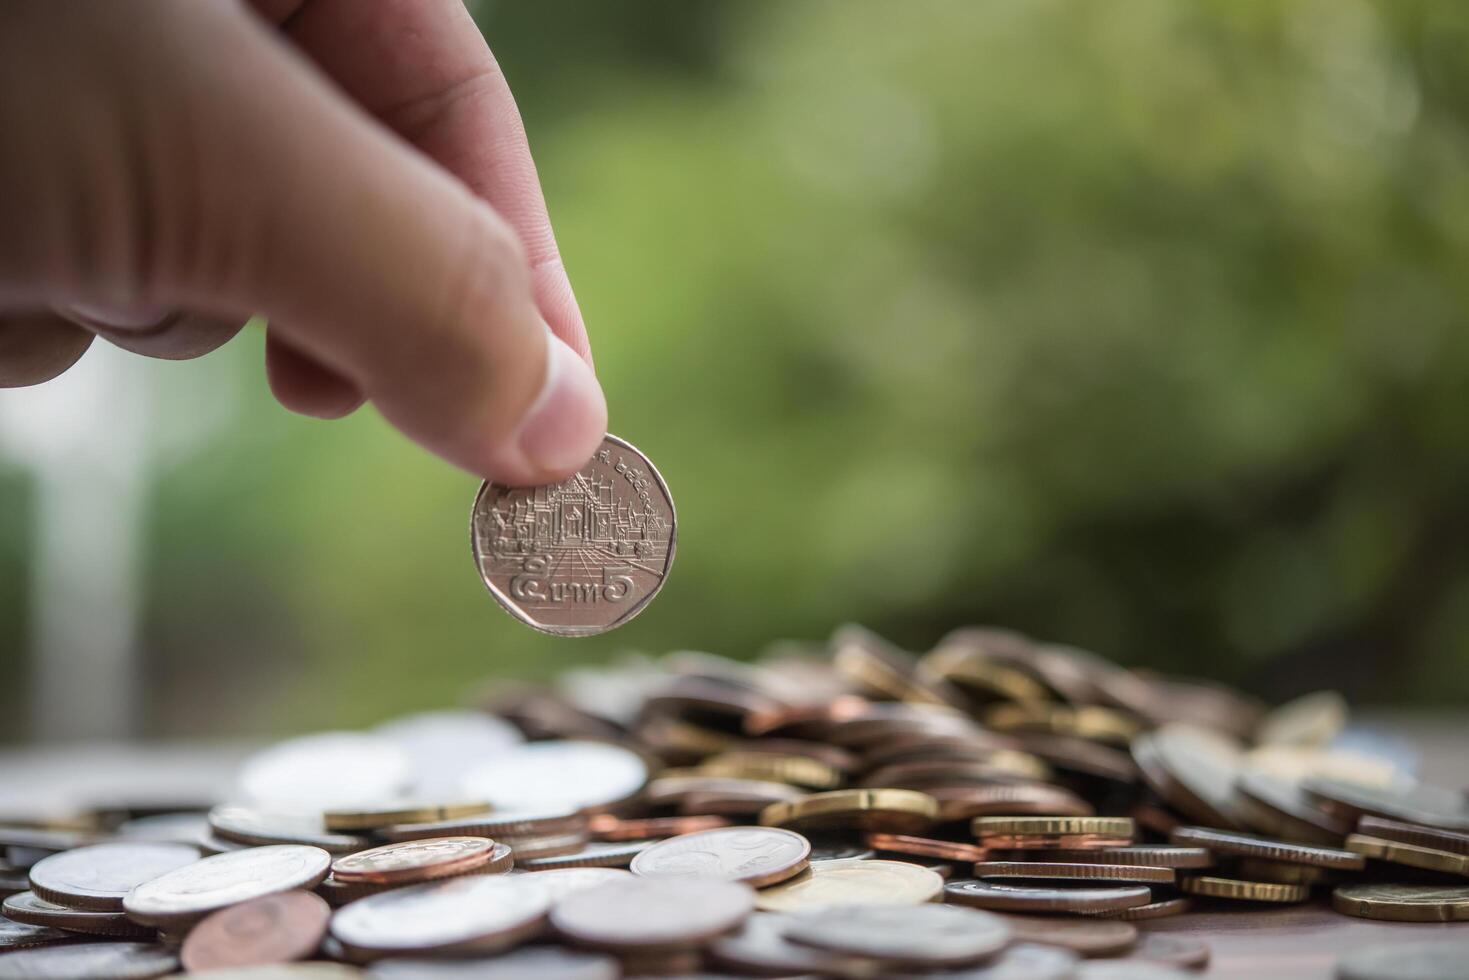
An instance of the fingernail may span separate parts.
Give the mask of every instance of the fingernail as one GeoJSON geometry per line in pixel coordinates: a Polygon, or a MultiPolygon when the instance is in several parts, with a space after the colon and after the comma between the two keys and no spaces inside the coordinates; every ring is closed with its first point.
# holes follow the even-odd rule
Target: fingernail
{"type": "Polygon", "coordinates": [[[69,305],[63,312],[67,315],[90,323],[101,328],[125,331],[150,331],[162,326],[174,315],[172,310],[146,307],[133,309],[121,309],[81,303],[69,305]]]}
{"type": "Polygon", "coordinates": [[[575,352],[548,330],[547,374],[540,394],[521,425],[517,440],[520,450],[532,465],[548,472],[564,475],[573,472],[590,460],[606,432],[606,407],[604,393],[591,368],[575,352]]]}

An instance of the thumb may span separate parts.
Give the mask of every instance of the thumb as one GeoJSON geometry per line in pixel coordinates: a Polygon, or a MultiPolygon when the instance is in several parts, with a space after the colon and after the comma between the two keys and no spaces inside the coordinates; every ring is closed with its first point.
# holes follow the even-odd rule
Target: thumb
{"type": "Polygon", "coordinates": [[[117,50],[141,52],[124,68],[137,89],[149,214],[143,302],[217,314],[263,313],[284,342],[356,387],[399,429],[434,452],[472,472],[515,485],[563,479],[590,459],[606,430],[604,395],[590,367],[548,329],[534,302],[527,260],[511,225],[463,184],[373,120],[261,23],[231,4],[140,3],[116,19],[124,33],[117,50]],[[145,47],[128,41],[142,12],[155,11],[145,47]]]}

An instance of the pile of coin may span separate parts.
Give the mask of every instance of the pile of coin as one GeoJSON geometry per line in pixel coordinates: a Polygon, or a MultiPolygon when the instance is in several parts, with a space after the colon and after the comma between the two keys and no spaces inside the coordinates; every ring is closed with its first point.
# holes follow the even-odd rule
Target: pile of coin
{"type": "MultiPolygon", "coordinates": [[[[1026,978],[1180,977],[1209,963],[1209,946],[1178,931],[1149,931],[1163,917],[1229,908],[1259,912],[1315,900],[1351,916],[1404,921],[1469,921],[1469,802],[1459,793],[1414,782],[1408,747],[1353,731],[1340,697],[1316,693],[1272,710],[1219,685],[1128,671],[1089,653],[994,629],[961,629],[919,658],[849,625],[823,649],[783,646],[754,663],[689,652],[570,672],[548,686],[491,685],[475,708],[410,716],[369,731],[307,735],[257,753],[237,773],[235,797],[198,812],[16,815],[1,827],[0,977],[156,977],[179,970],[233,978],[747,976],[1026,978]]],[[[1363,951],[1342,959],[1341,976],[1362,980],[1400,976],[1412,953],[1363,951]]],[[[1428,956],[1463,964],[1469,947],[1456,942],[1428,956]]]]}

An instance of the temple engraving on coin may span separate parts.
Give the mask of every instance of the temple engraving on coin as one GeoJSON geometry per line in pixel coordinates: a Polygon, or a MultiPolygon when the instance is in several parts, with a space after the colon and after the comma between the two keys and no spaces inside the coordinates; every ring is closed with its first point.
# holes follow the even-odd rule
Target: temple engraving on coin
{"type": "Polygon", "coordinates": [[[476,563],[487,589],[513,615],[533,628],[556,635],[593,635],[619,626],[641,611],[661,587],[675,555],[676,519],[673,501],[659,473],[639,450],[609,434],[593,458],[577,473],[560,484],[515,489],[488,482],[481,487],[472,511],[471,538],[476,563]]]}

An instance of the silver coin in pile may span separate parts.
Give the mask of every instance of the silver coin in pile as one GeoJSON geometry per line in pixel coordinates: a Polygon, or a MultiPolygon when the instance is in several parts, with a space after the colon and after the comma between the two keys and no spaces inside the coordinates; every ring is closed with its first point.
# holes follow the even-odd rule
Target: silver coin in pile
{"type": "Polygon", "coordinates": [[[1371,946],[1348,953],[1337,962],[1336,975],[1341,980],[1461,980],[1469,970],[1469,944],[1462,941],[1395,943],[1371,946]]]}
{"type": "Polygon", "coordinates": [[[549,893],[534,882],[534,875],[510,876],[473,875],[395,889],[358,900],[342,907],[333,917],[330,933],[350,951],[372,954],[427,952],[495,951],[515,945],[540,931],[550,904],[549,893]]]}
{"type": "Polygon", "coordinates": [[[631,877],[631,872],[620,868],[602,867],[574,867],[534,872],[534,882],[546,892],[553,904],[565,897],[580,891],[631,877]]]}
{"type": "Polygon", "coordinates": [[[0,954],[9,950],[20,949],[75,941],[78,937],[57,929],[18,922],[5,918],[0,918],[0,954]]]}
{"type": "Polygon", "coordinates": [[[178,958],[158,944],[128,942],[88,942],[79,944],[20,950],[0,957],[0,980],[89,980],[93,978],[107,978],[111,980],[147,980],[173,973],[178,967],[178,958]]]}
{"type": "Polygon", "coordinates": [[[756,888],[788,879],[806,868],[811,848],[809,842],[799,834],[777,828],[757,827],[725,827],[681,835],[656,843],[638,853],[631,862],[631,872],[642,877],[715,877],[733,881],[743,881],[756,888]]]}
{"type": "Polygon", "coordinates": [[[792,918],[785,929],[786,938],[835,952],[924,966],[959,966],[975,963],[994,955],[1010,942],[1011,928],[1001,917],[974,909],[934,904],[915,906],[857,906],[828,908],[792,918]]]}
{"type": "Polygon", "coordinates": [[[243,763],[236,779],[243,800],[268,810],[301,811],[376,805],[403,795],[412,785],[409,757],[398,745],[386,738],[370,734],[343,731],[318,733],[281,742],[252,756],[243,763]]]}
{"type": "Polygon", "coordinates": [[[527,811],[571,811],[618,802],[639,792],[648,778],[648,768],[639,755],[617,746],[596,742],[574,741],[546,741],[516,746],[480,763],[465,774],[461,788],[468,796],[488,802],[494,810],[527,811]]]}
{"type": "Polygon", "coordinates": [[[1030,944],[1017,944],[1005,950],[994,959],[980,966],[951,971],[904,973],[906,980],[1078,980],[1076,970],[1080,962],[1078,955],[1062,948],[1030,944]]]}
{"type": "Polygon", "coordinates": [[[181,844],[146,842],[117,842],[82,847],[45,858],[30,868],[31,889],[42,899],[61,905],[103,911],[122,910],[124,897],[136,886],[199,860],[197,847],[181,844]]]}
{"type": "Polygon", "coordinates": [[[172,928],[191,923],[218,909],[265,895],[296,889],[311,889],[322,881],[330,868],[331,856],[320,848],[301,845],[274,845],[236,851],[205,858],[139,885],[123,901],[124,908],[130,917],[145,924],[172,928]]]}
{"type": "Polygon", "coordinates": [[[576,474],[559,484],[529,488],[512,488],[490,483],[483,484],[473,504],[470,537],[476,564],[486,588],[514,617],[542,632],[566,636],[595,635],[612,629],[635,617],[659,591],[673,563],[676,540],[676,517],[672,497],[655,467],[637,448],[609,434],[591,460],[576,474]]]}
{"type": "Polygon", "coordinates": [[[372,844],[368,837],[326,831],[320,811],[301,812],[273,811],[235,805],[218,805],[208,813],[208,824],[215,834],[224,840],[256,846],[276,844],[301,844],[319,847],[335,854],[345,854],[368,848],[372,844]]]}
{"type": "Polygon", "coordinates": [[[412,794],[425,798],[453,798],[458,790],[459,783],[471,760],[486,758],[522,743],[524,739],[519,729],[498,717],[482,712],[465,710],[426,711],[402,717],[377,726],[374,733],[395,743],[408,757],[413,778],[412,794]]]}
{"type": "Polygon", "coordinates": [[[530,947],[496,957],[449,960],[395,958],[379,962],[368,969],[367,976],[375,980],[615,980],[623,975],[619,961],[610,955],[551,947],[530,947]]]}
{"type": "Polygon", "coordinates": [[[607,949],[695,945],[733,930],[748,918],[754,906],[754,892],[747,885],[716,879],[655,879],[632,877],[579,891],[558,901],[552,911],[551,921],[556,930],[576,943],[607,949]]]}

